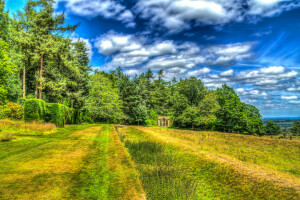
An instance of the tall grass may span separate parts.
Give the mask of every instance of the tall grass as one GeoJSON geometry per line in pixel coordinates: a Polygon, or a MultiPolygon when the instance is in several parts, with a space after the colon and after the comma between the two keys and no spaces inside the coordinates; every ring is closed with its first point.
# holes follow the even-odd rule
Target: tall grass
{"type": "Polygon", "coordinates": [[[119,134],[132,157],[141,176],[142,185],[147,195],[147,199],[223,199],[297,199],[299,196],[294,188],[281,187],[269,181],[256,179],[252,177],[240,173],[230,166],[215,162],[202,158],[203,154],[196,153],[186,148],[175,146],[157,137],[153,134],[130,127],[119,130],[119,134]]]}
{"type": "Polygon", "coordinates": [[[40,134],[48,134],[52,133],[56,130],[56,126],[54,124],[50,123],[32,122],[28,122],[26,123],[22,121],[5,120],[4,118],[4,120],[0,120],[0,130],[10,133],[19,134],[17,135],[35,134],[33,135],[40,134]]]}

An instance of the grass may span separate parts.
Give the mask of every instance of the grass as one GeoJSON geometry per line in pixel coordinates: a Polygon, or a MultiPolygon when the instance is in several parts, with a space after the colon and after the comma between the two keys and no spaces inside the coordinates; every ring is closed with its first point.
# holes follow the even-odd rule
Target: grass
{"type": "MultiPolygon", "coordinates": [[[[33,129],[26,134],[18,134],[9,142],[0,142],[0,195],[1,199],[104,199],[133,199],[128,196],[136,196],[136,199],[142,199],[143,195],[143,191],[138,180],[138,175],[133,166],[129,156],[126,152],[124,148],[110,129],[110,125],[84,125],[67,126],[64,128],[59,128],[45,134],[37,134],[36,128],[32,127],[27,129],[33,129]],[[113,167],[115,163],[117,168],[113,167]],[[115,152],[118,156],[114,156],[115,152]]],[[[19,127],[26,126],[22,122],[14,122],[22,124],[19,127]]],[[[9,125],[10,130],[13,125],[9,125]]]]}
{"type": "Polygon", "coordinates": [[[48,123],[44,123],[36,122],[24,123],[23,121],[11,120],[3,119],[1,120],[0,121],[0,134],[5,132],[5,134],[20,135],[45,135],[50,134],[56,131],[56,127],[54,124],[48,123]]]}
{"type": "Polygon", "coordinates": [[[141,176],[142,185],[146,193],[148,199],[299,199],[299,180],[297,176],[299,163],[299,143],[278,140],[264,139],[256,137],[230,134],[200,132],[143,127],[127,127],[119,130],[119,136],[130,153],[141,176]],[[271,174],[263,172],[272,168],[271,174]],[[292,153],[287,155],[283,153],[288,151],[292,153]],[[276,157],[280,160],[273,163],[276,157]]]}

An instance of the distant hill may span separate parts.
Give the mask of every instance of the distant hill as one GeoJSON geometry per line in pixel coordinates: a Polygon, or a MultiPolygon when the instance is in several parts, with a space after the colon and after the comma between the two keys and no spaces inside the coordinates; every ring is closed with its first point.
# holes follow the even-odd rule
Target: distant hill
{"type": "Polygon", "coordinates": [[[283,128],[288,128],[292,126],[295,121],[300,121],[300,117],[274,117],[270,118],[272,117],[268,118],[263,118],[263,122],[266,124],[269,120],[271,120],[276,123],[280,125],[283,128]]]}

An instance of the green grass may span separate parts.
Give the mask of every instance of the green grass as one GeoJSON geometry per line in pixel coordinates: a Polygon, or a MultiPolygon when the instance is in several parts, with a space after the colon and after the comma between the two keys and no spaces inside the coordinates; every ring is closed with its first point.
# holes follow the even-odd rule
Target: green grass
{"type": "MultiPolygon", "coordinates": [[[[110,200],[115,199],[128,199],[124,194],[131,190],[131,196],[144,194],[139,184],[137,173],[131,164],[130,157],[123,157],[121,158],[111,155],[112,151],[124,156],[125,148],[117,145],[118,141],[114,139],[109,125],[76,125],[58,129],[50,133],[36,135],[29,132],[28,135],[20,134],[16,135],[10,142],[0,142],[0,199],[96,199],[110,200]],[[112,169],[112,163],[118,163],[118,170],[112,169]],[[125,176],[135,177],[129,178],[125,176]]],[[[10,126],[9,129],[15,128],[10,126]]]]}
{"type": "Polygon", "coordinates": [[[294,188],[282,186],[279,186],[271,181],[259,179],[240,172],[233,166],[213,161],[205,158],[205,153],[201,152],[201,146],[206,152],[206,147],[196,142],[195,152],[188,148],[192,139],[186,136],[188,147],[181,143],[171,142],[172,137],[156,137],[158,136],[167,136],[161,133],[164,129],[142,128],[142,129],[130,127],[119,130],[119,135],[132,157],[141,176],[142,185],[146,193],[148,199],[242,199],[298,199],[299,195],[294,188]],[[143,130],[150,130],[153,132],[149,132],[143,130]]]}

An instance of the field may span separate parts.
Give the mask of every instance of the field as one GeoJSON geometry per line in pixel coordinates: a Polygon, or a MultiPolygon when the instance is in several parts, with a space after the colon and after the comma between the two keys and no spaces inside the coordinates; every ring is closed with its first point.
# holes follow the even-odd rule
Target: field
{"type": "Polygon", "coordinates": [[[299,141],[278,140],[251,136],[232,134],[213,132],[204,132],[144,127],[119,127],[118,130],[120,137],[134,160],[137,169],[140,174],[142,185],[147,195],[147,199],[299,199],[300,183],[300,145],[299,141]]]}
{"type": "Polygon", "coordinates": [[[300,199],[300,141],[281,140],[269,138],[225,133],[178,130],[165,128],[134,126],[122,126],[91,124],[66,126],[65,128],[56,128],[50,124],[42,124],[36,123],[26,124],[14,121],[0,120],[0,137],[9,134],[13,136],[11,141],[0,141],[0,199],[101,199],[105,200],[116,199],[120,200],[169,199],[233,199],[300,199]]]}
{"type": "Polygon", "coordinates": [[[26,136],[20,126],[26,126],[21,123],[2,121],[1,132],[14,132],[14,137],[12,141],[8,142],[0,142],[0,199],[37,199],[35,200],[47,199],[144,199],[144,193],[142,188],[138,179],[138,175],[129,156],[120,142],[113,128],[111,131],[109,125],[86,125],[68,126],[63,129],[48,130],[42,130],[44,126],[40,124],[30,125],[33,135],[28,131],[26,136]],[[3,124],[10,124],[5,126],[3,124]]]}

